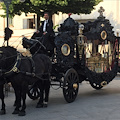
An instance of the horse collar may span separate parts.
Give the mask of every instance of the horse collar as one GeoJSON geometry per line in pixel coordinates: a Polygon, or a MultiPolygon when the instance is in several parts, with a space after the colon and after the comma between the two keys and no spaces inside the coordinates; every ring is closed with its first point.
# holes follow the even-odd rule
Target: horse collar
{"type": "Polygon", "coordinates": [[[4,77],[7,77],[13,74],[14,73],[19,73],[19,71],[18,67],[20,66],[21,60],[21,53],[18,52],[17,54],[17,58],[15,63],[11,70],[8,71],[4,73],[4,77]]]}

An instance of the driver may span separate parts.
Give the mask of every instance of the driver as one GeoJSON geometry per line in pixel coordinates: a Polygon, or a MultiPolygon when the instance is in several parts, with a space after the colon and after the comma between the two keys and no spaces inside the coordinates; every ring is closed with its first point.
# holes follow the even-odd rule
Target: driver
{"type": "Polygon", "coordinates": [[[53,21],[51,20],[48,12],[45,12],[44,15],[45,20],[43,21],[41,27],[35,32],[31,38],[34,39],[37,37],[42,37],[42,39],[41,39],[43,44],[46,48],[48,50],[53,49],[51,47],[52,41],[50,37],[53,36],[54,36],[53,25],[53,21]]]}

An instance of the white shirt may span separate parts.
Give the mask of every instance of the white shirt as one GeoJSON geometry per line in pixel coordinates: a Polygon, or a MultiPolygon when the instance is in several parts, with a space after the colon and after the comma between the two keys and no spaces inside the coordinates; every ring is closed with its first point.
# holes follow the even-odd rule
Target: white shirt
{"type": "Polygon", "coordinates": [[[44,21],[43,32],[46,32],[46,26],[48,22],[48,20],[46,20],[44,21]]]}

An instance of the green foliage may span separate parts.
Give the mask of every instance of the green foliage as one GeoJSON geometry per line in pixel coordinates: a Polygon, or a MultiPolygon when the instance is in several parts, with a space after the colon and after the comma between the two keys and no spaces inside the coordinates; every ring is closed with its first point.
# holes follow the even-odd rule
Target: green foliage
{"type": "MultiPolygon", "coordinates": [[[[42,15],[44,11],[48,11],[52,14],[60,12],[65,13],[76,13],[78,14],[83,13],[87,14],[91,12],[94,8],[94,6],[98,4],[100,2],[104,0],[27,0],[24,2],[23,3],[18,0],[12,0],[12,2],[9,8],[9,14],[12,16],[17,15],[15,14],[20,15],[21,15],[22,12],[26,13],[30,12],[31,13],[35,13],[41,15],[42,15]]],[[[2,2],[2,7],[5,11],[6,9],[6,8],[4,4],[2,2]]]]}
{"type": "Polygon", "coordinates": [[[52,14],[57,13],[59,10],[60,12],[61,7],[68,5],[67,4],[67,0],[30,0],[33,5],[37,7],[41,8],[42,11],[48,11],[52,14]]]}
{"type": "Polygon", "coordinates": [[[59,11],[63,13],[76,13],[78,14],[83,13],[87,14],[91,12],[94,8],[94,6],[98,4],[100,2],[104,0],[30,0],[33,5],[37,7],[39,7],[44,11],[50,10],[48,11],[51,12],[53,15],[53,13],[57,13],[59,11]]]}
{"type": "Polygon", "coordinates": [[[75,13],[79,14],[82,13],[87,14],[92,13],[90,12],[94,9],[94,5],[95,6],[100,2],[103,0],[68,0],[67,3],[67,5],[63,7],[62,7],[60,11],[64,13],[74,13],[77,14],[75,13]]]}
{"type": "Polygon", "coordinates": [[[53,25],[53,30],[54,30],[60,25],[58,24],[54,26],[53,25]]]}

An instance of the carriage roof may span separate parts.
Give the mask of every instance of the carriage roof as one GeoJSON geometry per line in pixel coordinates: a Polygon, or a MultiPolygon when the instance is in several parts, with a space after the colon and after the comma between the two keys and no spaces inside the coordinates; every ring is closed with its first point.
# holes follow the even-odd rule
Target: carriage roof
{"type": "Polygon", "coordinates": [[[97,19],[93,22],[89,21],[86,23],[84,23],[85,29],[84,27],[84,32],[83,32],[85,36],[86,36],[88,40],[103,40],[114,41],[116,37],[115,37],[113,29],[113,27],[108,19],[105,19],[107,18],[103,16],[103,13],[101,16],[101,13],[99,17],[97,17],[97,19]]]}

